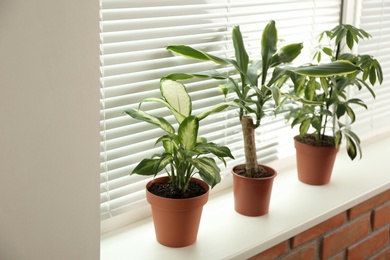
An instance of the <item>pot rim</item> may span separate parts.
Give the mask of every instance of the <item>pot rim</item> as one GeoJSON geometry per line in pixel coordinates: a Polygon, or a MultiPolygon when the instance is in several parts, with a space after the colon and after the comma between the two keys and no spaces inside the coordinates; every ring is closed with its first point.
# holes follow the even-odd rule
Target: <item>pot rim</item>
{"type": "Polygon", "coordinates": [[[175,201],[188,201],[197,199],[203,196],[208,196],[210,189],[209,185],[204,181],[198,178],[192,177],[191,176],[191,180],[199,183],[205,188],[206,192],[203,194],[195,197],[187,198],[168,198],[156,195],[150,192],[148,188],[154,183],[157,182],[167,182],[165,181],[158,181],[161,180],[169,180],[169,177],[167,176],[162,176],[154,178],[147,183],[145,187],[146,192],[148,196],[151,196],[159,198],[166,200],[175,201]]]}
{"type": "Polygon", "coordinates": [[[231,173],[236,176],[244,179],[257,180],[264,180],[276,178],[277,174],[276,170],[271,167],[261,164],[257,164],[260,166],[264,168],[268,171],[272,173],[273,173],[273,175],[268,177],[252,178],[246,177],[238,174],[234,172],[234,168],[238,166],[245,165],[245,163],[241,164],[238,164],[233,166],[231,170],[231,173]]]}

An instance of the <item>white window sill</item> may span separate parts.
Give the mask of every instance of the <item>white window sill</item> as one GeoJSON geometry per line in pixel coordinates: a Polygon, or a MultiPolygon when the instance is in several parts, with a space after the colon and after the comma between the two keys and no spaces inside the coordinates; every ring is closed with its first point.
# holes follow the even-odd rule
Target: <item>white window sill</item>
{"type": "Polygon", "coordinates": [[[110,232],[101,236],[101,260],[123,259],[246,259],[279,243],[286,240],[295,235],[390,188],[390,134],[388,130],[363,139],[363,159],[351,162],[346,154],[345,149],[341,149],[337,158],[330,184],[323,186],[312,186],[303,184],[298,181],[292,158],[283,165],[278,165],[280,161],[270,165],[278,171],[274,184],[269,213],[261,217],[246,217],[234,212],[232,189],[228,189],[213,195],[204,208],[197,241],[194,245],[183,248],[171,248],[160,245],[155,239],[154,228],[151,218],[146,219],[110,232]]]}

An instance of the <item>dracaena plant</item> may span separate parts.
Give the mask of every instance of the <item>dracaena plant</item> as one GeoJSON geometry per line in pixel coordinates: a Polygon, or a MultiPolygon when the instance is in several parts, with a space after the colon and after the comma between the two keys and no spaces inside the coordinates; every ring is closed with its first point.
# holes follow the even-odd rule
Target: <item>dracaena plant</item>
{"type": "Polygon", "coordinates": [[[203,138],[198,135],[198,131],[200,126],[200,121],[212,113],[222,111],[233,103],[221,103],[209,108],[202,113],[196,116],[192,114],[192,104],[191,99],[184,85],[175,81],[163,78],[160,83],[161,98],[145,98],[139,105],[138,109],[131,109],[125,110],[125,113],[136,119],[149,123],[163,130],[163,135],[157,139],[156,144],[162,143],[163,152],[154,155],[150,158],[143,159],[134,169],[131,174],[148,175],[155,176],[165,169],[173,187],[183,192],[185,192],[194,174],[198,173],[203,180],[212,187],[221,181],[220,172],[220,168],[218,167],[214,158],[217,158],[226,164],[224,157],[229,157],[234,159],[228,147],[218,145],[203,138]],[[141,110],[140,109],[143,102],[156,102],[162,104],[172,112],[178,126],[176,128],[164,118],[153,115],[141,110]]]}
{"type": "Polygon", "coordinates": [[[376,82],[382,83],[383,76],[380,64],[374,57],[366,54],[353,54],[352,50],[360,40],[372,37],[367,32],[351,25],[341,24],[329,31],[325,31],[319,35],[319,45],[315,51],[314,58],[318,63],[314,65],[306,65],[292,70],[291,78],[294,84],[294,92],[292,98],[300,102],[301,106],[290,111],[287,118],[292,119],[292,127],[299,125],[300,136],[313,139],[315,143],[329,143],[338,149],[343,138],[346,142],[347,153],[352,160],[359,154],[361,159],[362,154],[358,135],[352,131],[350,126],[356,121],[354,109],[357,105],[368,109],[364,101],[358,98],[350,98],[350,91],[354,88],[358,90],[367,89],[375,99],[375,94],[372,88],[376,82]],[[329,63],[320,63],[324,56],[329,58],[329,63]]]}
{"type": "Polygon", "coordinates": [[[173,73],[167,76],[176,80],[185,80],[193,78],[210,78],[218,80],[225,80],[226,84],[221,85],[222,91],[226,96],[229,92],[235,94],[235,101],[239,106],[239,118],[242,126],[245,154],[246,176],[252,177],[259,172],[259,167],[256,154],[256,148],[254,130],[260,126],[262,118],[268,113],[265,105],[269,102],[274,102],[274,106],[278,106],[280,101],[281,95],[280,88],[285,71],[273,69],[283,64],[292,62],[300,53],[303,46],[299,43],[290,44],[277,49],[278,38],[275,22],[271,20],[265,27],[262,33],[261,44],[261,60],[250,59],[246,50],[241,32],[239,26],[235,26],[232,31],[232,37],[235,53],[235,58],[229,58],[219,57],[209,53],[184,45],[172,45],[167,47],[168,50],[188,58],[203,61],[211,61],[219,65],[233,68],[234,72],[230,74],[221,73],[216,70],[199,73],[173,73]]]}

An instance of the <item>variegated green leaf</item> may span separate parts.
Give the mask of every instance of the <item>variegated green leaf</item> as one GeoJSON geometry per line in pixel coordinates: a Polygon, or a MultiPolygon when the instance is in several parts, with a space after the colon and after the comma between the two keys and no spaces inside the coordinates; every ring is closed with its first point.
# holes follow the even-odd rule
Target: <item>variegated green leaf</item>
{"type": "Polygon", "coordinates": [[[215,155],[218,157],[229,157],[233,159],[235,159],[234,158],[229,148],[225,146],[221,146],[217,144],[213,143],[209,142],[211,143],[202,143],[197,145],[196,147],[196,151],[197,151],[201,154],[205,154],[210,153],[215,155]]]}
{"type": "Polygon", "coordinates": [[[212,158],[201,157],[199,158],[195,158],[191,160],[191,164],[199,171],[199,174],[204,181],[212,187],[213,187],[218,183],[221,181],[220,173],[220,169],[212,158]]]}
{"type": "Polygon", "coordinates": [[[181,123],[178,130],[178,136],[179,142],[183,148],[187,150],[191,150],[195,147],[197,139],[199,125],[199,121],[197,117],[193,116],[189,116],[184,120],[181,123]]]}
{"type": "Polygon", "coordinates": [[[326,77],[338,75],[344,75],[355,72],[355,71],[360,70],[360,68],[349,61],[342,60],[338,60],[333,62],[324,64],[308,66],[301,67],[294,69],[292,69],[293,72],[298,74],[300,75],[314,77],[326,77]]]}
{"type": "Polygon", "coordinates": [[[303,136],[306,134],[310,126],[311,122],[311,118],[308,118],[306,119],[301,123],[299,131],[300,131],[300,135],[303,136]]]}
{"type": "Polygon", "coordinates": [[[135,168],[131,173],[131,175],[136,174],[148,176],[152,176],[156,175],[159,171],[159,167],[160,159],[143,159],[135,168]]]}
{"type": "Polygon", "coordinates": [[[127,109],[129,110],[125,110],[125,113],[138,120],[144,121],[151,124],[155,125],[159,127],[165,131],[170,134],[174,134],[175,131],[171,124],[163,118],[154,116],[147,113],[143,111],[135,109],[127,109]]]}
{"type": "Polygon", "coordinates": [[[185,117],[191,116],[191,100],[184,85],[176,81],[171,80],[167,79],[162,79],[160,86],[161,93],[165,100],[170,106],[170,108],[176,119],[180,124],[185,117]]]}

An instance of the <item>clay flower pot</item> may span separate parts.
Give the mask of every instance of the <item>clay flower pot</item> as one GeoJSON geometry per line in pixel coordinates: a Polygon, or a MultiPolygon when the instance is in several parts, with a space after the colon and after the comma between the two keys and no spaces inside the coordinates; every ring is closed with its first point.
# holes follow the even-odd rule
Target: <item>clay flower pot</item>
{"type": "Polygon", "coordinates": [[[183,247],[188,246],[196,242],[197,235],[201,217],[203,207],[208,200],[209,190],[209,186],[202,180],[194,178],[191,180],[199,183],[206,189],[206,193],[197,197],[186,199],[175,199],[160,197],[149,192],[148,189],[154,182],[166,182],[170,179],[167,177],[160,177],[149,182],[146,186],[146,197],[151,206],[156,238],[160,244],[170,247],[183,247]]]}
{"type": "Polygon", "coordinates": [[[273,176],[264,178],[249,178],[235,173],[235,168],[241,166],[238,165],[232,168],[233,179],[234,201],[235,208],[236,212],[246,216],[260,216],[264,215],[268,213],[272,191],[273,181],[277,174],[275,170],[269,167],[262,165],[261,166],[273,174],[273,176]]]}
{"type": "Polygon", "coordinates": [[[324,185],[330,182],[332,172],[337,153],[338,153],[339,149],[332,146],[313,146],[302,143],[296,140],[296,137],[294,137],[294,141],[296,150],[296,158],[297,164],[298,178],[301,182],[312,185],[324,185]]]}

